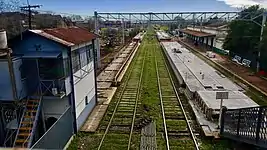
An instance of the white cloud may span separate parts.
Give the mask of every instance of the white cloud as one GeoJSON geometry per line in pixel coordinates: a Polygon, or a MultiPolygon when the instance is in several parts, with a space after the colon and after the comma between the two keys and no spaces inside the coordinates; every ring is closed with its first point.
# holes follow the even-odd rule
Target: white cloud
{"type": "Polygon", "coordinates": [[[221,1],[226,2],[224,3],[232,7],[240,7],[247,6],[256,5],[260,5],[262,7],[267,8],[267,0],[218,0],[216,1],[221,1]]]}

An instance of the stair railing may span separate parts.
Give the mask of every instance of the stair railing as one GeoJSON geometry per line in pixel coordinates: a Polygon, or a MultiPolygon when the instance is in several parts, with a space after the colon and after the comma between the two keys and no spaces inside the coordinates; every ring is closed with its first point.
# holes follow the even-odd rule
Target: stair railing
{"type": "MultiPolygon", "coordinates": [[[[4,147],[7,147],[8,146],[7,143],[9,140],[13,140],[11,139],[13,136],[17,131],[18,130],[13,130],[15,131],[12,131],[11,135],[5,139],[4,143],[4,147]]],[[[9,144],[11,143],[10,141],[9,144]]]]}
{"type": "Polygon", "coordinates": [[[13,147],[15,147],[16,140],[17,140],[20,129],[19,131],[20,127],[21,129],[23,119],[25,114],[27,110],[27,106],[29,98],[28,96],[27,100],[23,113],[21,116],[18,128],[16,132],[16,136],[14,142],[13,143],[13,147]]]}
{"type": "Polygon", "coordinates": [[[37,126],[40,113],[41,109],[42,101],[42,96],[40,96],[40,99],[39,104],[36,111],[37,111],[33,121],[33,125],[30,135],[27,139],[26,141],[29,140],[27,147],[27,148],[31,148],[30,147],[32,144],[33,138],[36,131],[37,126]]]}
{"type": "Polygon", "coordinates": [[[30,147],[32,144],[33,138],[37,127],[39,115],[41,110],[42,101],[43,93],[41,88],[41,84],[39,87],[39,91],[38,93],[40,96],[38,105],[37,109],[31,109],[36,111],[36,113],[34,116],[34,112],[31,112],[31,114],[30,123],[33,124],[32,129],[29,135],[23,144],[23,147],[31,148],[30,147]]]}

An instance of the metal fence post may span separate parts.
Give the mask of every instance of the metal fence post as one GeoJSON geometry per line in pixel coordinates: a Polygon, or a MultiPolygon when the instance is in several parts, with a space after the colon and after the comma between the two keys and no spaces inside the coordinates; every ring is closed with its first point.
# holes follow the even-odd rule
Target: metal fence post
{"type": "Polygon", "coordinates": [[[220,126],[220,134],[222,135],[224,131],[225,115],[227,110],[227,109],[224,105],[222,108],[222,115],[221,120],[218,121],[221,121],[220,126]]]}
{"type": "Polygon", "coordinates": [[[241,109],[239,109],[238,121],[237,128],[237,136],[239,136],[240,128],[241,114],[241,109]]]}
{"type": "Polygon", "coordinates": [[[256,131],[256,143],[258,143],[259,139],[259,134],[261,126],[262,118],[263,107],[260,107],[258,114],[258,117],[256,131]]]}

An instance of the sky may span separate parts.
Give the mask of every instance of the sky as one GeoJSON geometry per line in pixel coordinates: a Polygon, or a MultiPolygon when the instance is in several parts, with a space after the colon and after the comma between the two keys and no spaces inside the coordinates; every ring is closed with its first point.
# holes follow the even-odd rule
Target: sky
{"type": "MultiPolygon", "coordinates": [[[[103,12],[171,12],[194,11],[237,11],[239,7],[246,6],[257,4],[267,8],[267,0],[29,0],[30,4],[42,4],[41,10],[51,11],[59,13],[67,13],[81,15],[93,15],[94,11],[103,12]]],[[[22,2],[26,3],[26,0],[22,0],[22,2]]]]}

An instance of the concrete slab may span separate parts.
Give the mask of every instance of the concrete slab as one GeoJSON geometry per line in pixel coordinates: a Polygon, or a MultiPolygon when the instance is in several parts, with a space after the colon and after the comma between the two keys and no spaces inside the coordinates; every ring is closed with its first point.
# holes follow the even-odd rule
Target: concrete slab
{"type": "MultiPolygon", "coordinates": [[[[187,84],[189,88],[192,86],[197,86],[194,84],[198,84],[197,85],[200,89],[195,89],[197,90],[201,90],[201,89],[200,85],[201,86],[205,88],[210,88],[213,90],[219,90],[222,88],[226,90],[239,91],[243,89],[237,85],[227,78],[223,77],[217,73],[217,71],[202,60],[196,56],[187,49],[186,48],[181,46],[178,42],[162,42],[162,44],[170,58],[173,61],[184,80],[187,84]],[[177,53],[173,52],[173,48],[178,49],[182,52],[181,53],[177,53]],[[194,81],[197,80],[198,82],[194,81]]],[[[190,91],[193,92],[195,91],[190,91]]]]}
{"type": "Polygon", "coordinates": [[[111,62],[113,63],[123,63],[125,60],[125,58],[116,58],[116,59],[111,62]]]}
{"type": "Polygon", "coordinates": [[[201,127],[206,137],[207,136],[213,136],[211,137],[217,136],[217,134],[219,131],[219,129],[217,129],[218,126],[219,125],[214,122],[208,121],[202,112],[199,108],[198,105],[194,104],[195,103],[191,100],[189,100],[189,103],[196,117],[197,121],[201,127]]]}
{"type": "Polygon", "coordinates": [[[120,69],[121,65],[122,64],[113,63],[109,65],[108,66],[105,70],[106,71],[118,71],[120,69]]]}
{"type": "Polygon", "coordinates": [[[113,82],[97,82],[97,89],[107,89],[111,87],[112,83],[113,82]]]}
{"type": "MultiPolygon", "coordinates": [[[[130,53],[123,53],[118,56],[120,58],[124,58],[128,57],[128,54],[130,53]]],[[[129,50],[129,52],[130,52],[130,51],[129,50]]]]}
{"type": "Polygon", "coordinates": [[[116,71],[111,71],[105,70],[101,72],[97,78],[97,81],[102,81],[103,82],[108,81],[112,82],[113,81],[116,74],[116,71]]]}
{"type": "Polygon", "coordinates": [[[80,131],[87,132],[95,132],[97,129],[108,107],[108,105],[97,105],[93,110],[91,114],[89,116],[87,120],[83,126],[80,131]]]}
{"type": "MultiPolygon", "coordinates": [[[[223,106],[225,106],[229,109],[235,109],[253,107],[258,107],[259,105],[253,101],[247,96],[241,92],[237,91],[228,91],[229,93],[229,98],[223,100],[223,106]]],[[[210,109],[219,111],[220,109],[220,101],[222,100],[216,99],[216,92],[212,91],[199,91],[197,92],[201,99],[207,106],[210,109]]]]}
{"type": "MultiPolygon", "coordinates": [[[[247,96],[243,92],[242,94],[243,89],[227,78],[221,74],[202,60],[196,56],[187,49],[183,47],[177,42],[162,42],[161,44],[173,69],[178,72],[177,79],[181,78],[191,93],[197,92],[207,107],[215,110],[215,113],[218,113],[220,108],[220,100],[216,100],[216,92],[220,90],[229,91],[229,98],[223,101],[223,105],[230,109],[235,109],[249,107],[254,107],[259,106],[247,96]],[[180,50],[182,53],[177,53],[173,51],[174,48],[180,50]]],[[[216,122],[219,119],[212,119],[208,120],[207,117],[200,108],[199,100],[194,97],[189,97],[193,99],[189,101],[190,105],[195,113],[197,121],[202,128],[206,136],[218,137],[219,130],[217,128],[218,126],[216,122]]],[[[202,100],[200,105],[203,105],[202,100]]]]}
{"type": "Polygon", "coordinates": [[[103,103],[103,104],[108,105],[109,105],[109,104],[111,101],[116,92],[117,88],[118,87],[111,87],[110,89],[106,91],[106,99],[103,103]]]}

